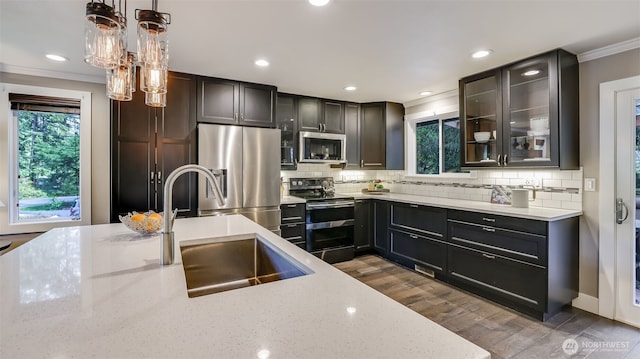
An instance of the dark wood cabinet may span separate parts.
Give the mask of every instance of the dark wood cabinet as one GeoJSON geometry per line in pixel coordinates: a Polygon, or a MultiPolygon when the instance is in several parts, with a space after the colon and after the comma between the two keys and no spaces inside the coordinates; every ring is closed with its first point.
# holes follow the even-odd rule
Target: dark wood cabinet
{"type": "Polygon", "coordinates": [[[197,122],[203,122],[221,124],[235,124],[239,125],[276,128],[275,119],[276,89],[274,86],[241,82],[223,79],[204,77],[199,77],[197,95],[198,101],[197,122]]]}
{"type": "MultiPolygon", "coordinates": [[[[111,150],[111,222],[119,221],[118,216],[133,211],[142,212],[152,210],[160,213],[163,209],[163,192],[164,180],[174,169],[185,164],[196,163],[196,149],[195,134],[196,124],[195,109],[196,76],[181,73],[169,72],[168,83],[167,104],[165,108],[154,108],[146,106],[143,92],[135,91],[133,100],[129,102],[111,101],[111,150]]],[[[180,216],[195,216],[197,208],[196,177],[189,173],[178,178],[174,186],[172,203],[174,208],[178,208],[180,216]]]]}
{"type": "Polygon", "coordinates": [[[376,252],[386,257],[388,253],[389,245],[390,204],[385,201],[373,201],[373,215],[372,213],[373,220],[373,247],[376,252]]]}
{"type": "Polygon", "coordinates": [[[389,257],[393,260],[432,276],[436,275],[440,277],[446,275],[447,244],[446,239],[446,210],[441,208],[414,204],[398,203],[391,203],[390,208],[390,238],[389,257]]]}
{"type": "Polygon", "coordinates": [[[356,253],[370,251],[373,247],[373,240],[371,222],[372,224],[373,206],[373,202],[369,200],[355,199],[354,220],[354,241],[356,253]]]}
{"type": "Polygon", "coordinates": [[[298,203],[294,204],[280,204],[281,218],[281,237],[296,245],[301,248],[306,249],[306,236],[305,213],[305,203],[298,203]]]}
{"type": "Polygon", "coordinates": [[[360,150],[361,146],[360,129],[360,105],[356,103],[345,103],[345,120],[346,150],[346,162],[344,169],[360,169],[360,150]]]}
{"type": "Polygon", "coordinates": [[[298,105],[299,131],[322,132],[344,134],[345,130],[344,126],[344,103],[340,101],[328,100],[317,98],[300,96],[298,99],[298,105]]]}
{"type": "Polygon", "coordinates": [[[364,169],[376,169],[399,170],[404,169],[404,108],[401,104],[386,102],[380,102],[376,103],[371,103],[361,104],[360,137],[360,167],[364,169]]]}
{"type": "Polygon", "coordinates": [[[297,162],[298,144],[296,140],[296,135],[298,131],[297,112],[297,102],[295,96],[281,93],[278,93],[277,98],[277,109],[276,114],[277,126],[281,132],[281,170],[297,170],[297,162]]]}
{"type": "Polygon", "coordinates": [[[451,283],[532,316],[542,321],[553,315],[577,296],[578,282],[578,217],[548,222],[454,210],[449,210],[448,219],[448,278],[451,283]]]}
{"type": "Polygon", "coordinates": [[[465,168],[499,167],[541,167],[567,169],[579,169],[579,143],[578,64],[576,56],[563,50],[555,50],[495,69],[461,79],[459,84],[461,121],[461,159],[465,168]]]}

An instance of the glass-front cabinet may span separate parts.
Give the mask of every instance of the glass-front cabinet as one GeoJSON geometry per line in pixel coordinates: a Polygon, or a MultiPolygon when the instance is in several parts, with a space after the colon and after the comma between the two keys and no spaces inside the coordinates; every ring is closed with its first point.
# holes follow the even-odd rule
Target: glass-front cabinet
{"type": "Polygon", "coordinates": [[[578,66],[576,56],[562,50],[556,50],[520,61],[503,67],[464,78],[460,80],[460,92],[461,114],[464,119],[462,135],[464,144],[461,149],[464,162],[463,167],[469,168],[496,167],[544,167],[566,169],[577,169],[579,165],[578,66]]]}
{"type": "Polygon", "coordinates": [[[463,163],[468,165],[481,166],[496,166],[500,160],[499,156],[502,152],[502,143],[498,140],[502,106],[500,83],[501,76],[500,71],[489,71],[465,79],[460,85],[464,90],[461,99],[464,116],[464,120],[462,124],[461,139],[464,149],[464,156],[463,163]]]}

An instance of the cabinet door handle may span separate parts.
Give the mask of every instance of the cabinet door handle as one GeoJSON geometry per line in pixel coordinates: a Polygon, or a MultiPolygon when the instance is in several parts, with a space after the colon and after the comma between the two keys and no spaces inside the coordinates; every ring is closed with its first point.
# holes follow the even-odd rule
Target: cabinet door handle
{"type": "Polygon", "coordinates": [[[418,208],[419,206],[414,204],[410,204],[410,207],[414,208],[418,208]]]}
{"type": "Polygon", "coordinates": [[[486,227],[482,227],[482,230],[488,232],[495,232],[495,229],[494,228],[486,227]]]}
{"type": "Polygon", "coordinates": [[[410,235],[410,238],[414,239],[418,239],[418,236],[416,235],[412,235],[414,234],[410,235]]]}
{"type": "Polygon", "coordinates": [[[502,155],[500,154],[498,154],[497,158],[497,162],[499,166],[503,165],[501,163],[501,159],[502,155]]]}
{"type": "Polygon", "coordinates": [[[322,124],[318,124],[318,131],[322,132],[322,124]]]}
{"type": "Polygon", "coordinates": [[[355,200],[355,203],[361,203],[364,201],[362,200],[355,200]]]}
{"type": "Polygon", "coordinates": [[[482,253],[482,256],[489,259],[494,259],[497,258],[493,255],[488,254],[484,253],[482,253]]]}
{"type": "Polygon", "coordinates": [[[153,183],[154,181],[154,176],[155,172],[151,171],[150,174],[150,182],[153,183]]]}
{"type": "Polygon", "coordinates": [[[234,113],[234,120],[238,120],[238,113],[234,113]]]}
{"type": "Polygon", "coordinates": [[[158,171],[156,179],[157,179],[157,183],[160,184],[161,184],[162,180],[162,175],[161,171],[158,171]]]}
{"type": "Polygon", "coordinates": [[[504,165],[505,167],[508,166],[508,155],[505,154],[504,159],[504,165]]]}
{"type": "Polygon", "coordinates": [[[483,217],[482,220],[488,222],[492,222],[492,223],[496,221],[494,218],[491,218],[483,217]]]}
{"type": "Polygon", "coordinates": [[[364,160],[361,160],[360,163],[360,167],[364,167],[364,160]]]}
{"type": "Polygon", "coordinates": [[[296,208],[297,206],[297,204],[290,204],[286,206],[289,208],[296,208]]]}
{"type": "Polygon", "coordinates": [[[382,166],[382,163],[364,163],[365,166],[382,166]]]}

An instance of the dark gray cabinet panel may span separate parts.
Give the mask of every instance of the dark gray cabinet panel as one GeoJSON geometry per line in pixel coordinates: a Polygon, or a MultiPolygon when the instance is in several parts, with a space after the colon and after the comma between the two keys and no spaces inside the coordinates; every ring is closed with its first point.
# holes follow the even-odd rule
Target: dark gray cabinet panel
{"type": "Polygon", "coordinates": [[[447,258],[447,245],[444,241],[417,234],[410,232],[397,230],[392,228],[390,231],[390,245],[389,254],[391,258],[402,263],[411,268],[415,268],[415,265],[421,266],[420,270],[431,270],[436,273],[445,274],[447,258]]]}
{"type": "Polygon", "coordinates": [[[418,233],[426,234],[444,239],[446,232],[446,210],[441,208],[414,204],[398,203],[391,203],[391,227],[412,231],[418,233]]]}
{"type": "Polygon", "coordinates": [[[281,231],[281,237],[287,240],[301,248],[306,249],[306,236],[305,213],[306,206],[305,203],[298,203],[294,204],[280,204],[281,218],[281,223],[280,227],[281,231]]]}
{"type": "Polygon", "coordinates": [[[377,169],[400,170],[404,169],[404,108],[402,104],[387,102],[380,102],[376,103],[371,103],[361,104],[360,139],[360,164],[363,169],[377,169]]]}
{"type": "Polygon", "coordinates": [[[390,221],[389,210],[390,206],[388,202],[384,201],[373,201],[373,216],[374,220],[373,224],[374,250],[385,257],[388,253],[389,243],[389,225],[390,221]]]}
{"type": "Polygon", "coordinates": [[[322,132],[345,134],[345,110],[343,102],[329,100],[325,100],[323,103],[323,121],[322,132]]]}
{"type": "Polygon", "coordinates": [[[276,116],[277,126],[281,132],[281,170],[295,170],[297,167],[297,162],[298,144],[296,140],[297,128],[298,124],[297,119],[297,114],[296,99],[294,95],[290,95],[278,93],[277,98],[277,107],[276,116]]]}
{"type": "Polygon", "coordinates": [[[298,116],[299,130],[302,131],[316,131],[316,132],[320,130],[321,116],[322,107],[321,106],[321,100],[317,98],[304,97],[300,97],[297,102],[298,110],[298,116]]]}
{"type": "MultiPolygon", "coordinates": [[[[195,140],[196,118],[196,76],[173,72],[168,73],[168,82],[167,103],[165,108],[153,108],[146,106],[143,92],[134,92],[133,100],[129,102],[111,101],[111,141],[111,222],[119,222],[118,215],[133,211],[142,212],[152,210],[160,213],[163,209],[163,193],[164,179],[176,168],[185,164],[196,163],[196,145],[195,140]]],[[[183,175],[175,182],[173,194],[173,207],[178,209],[180,216],[195,216],[197,208],[196,175],[183,175]]]]}
{"type": "Polygon", "coordinates": [[[197,122],[203,122],[221,124],[233,124],[262,127],[275,127],[275,114],[276,90],[275,86],[240,82],[222,79],[205,77],[198,77],[197,102],[198,100],[197,122]]]}
{"type": "Polygon", "coordinates": [[[354,228],[354,241],[356,253],[359,252],[363,252],[372,249],[373,245],[372,246],[373,239],[371,227],[373,210],[373,201],[368,200],[355,199],[354,220],[355,223],[354,228]]]}
{"type": "Polygon", "coordinates": [[[360,159],[361,155],[360,152],[361,148],[360,125],[360,105],[356,103],[345,103],[345,130],[347,147],[346,148],[346,158],[347,162],[345,165],[345,169],[360,169],[360,159]]]}

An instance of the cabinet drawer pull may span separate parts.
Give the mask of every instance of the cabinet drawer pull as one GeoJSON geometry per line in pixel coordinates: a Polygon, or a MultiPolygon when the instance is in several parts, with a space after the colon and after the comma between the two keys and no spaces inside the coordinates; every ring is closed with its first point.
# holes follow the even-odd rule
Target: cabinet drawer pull
{"type": "Polygon", "coordinates": [[[410,207],[414,208],[418,208],[419,206],[414,204],[410,204],[410,207]]]}
{"type": "Polygon", "coordinates": [[[420,238],[416,235],[411,234],[410,237],[413,239],[417,239],[420,238]]]}
{"type": "Polygon", "coordinates": [[[488,232],[495,232],[495,229],[493,228],[486,227],[482,227],[482,230],[488,232]]]}
{"type": "Polygon", "coordinates": [[[295,237],[291,237],[283,238],[289,241],[298,240],[298,239],[302,239],[302,237],[300,236],[293,236],[295,237]]]}
{"type": "Polygon", "coordinates": [[[291,224],[287,225],[287,228],[294,228],[298,226],[298,224],[291,224]]]}
{"type": "Polygon", "coordinates": [[[289,208],[296,208],[297,206],[297,204],[290,204],[286,206],[289,208]]]}
{"type": "Polygon", "coordinates": [[[492,222],[492,223],[496,221],[494,218],[491,218],[483,217],[482,220],[488,222],[492,222]]]}
{"type": "Polygon", "coordinates": [[[494,259],[496,258],[495,255],[492,255],[484,253],[483,252],[482,256],[489,259],[494,259]]]}
{"type": "Polygon", "coordinates": [[[382,163],[364,163],[364,166],[382,166],[382,163]]]}

